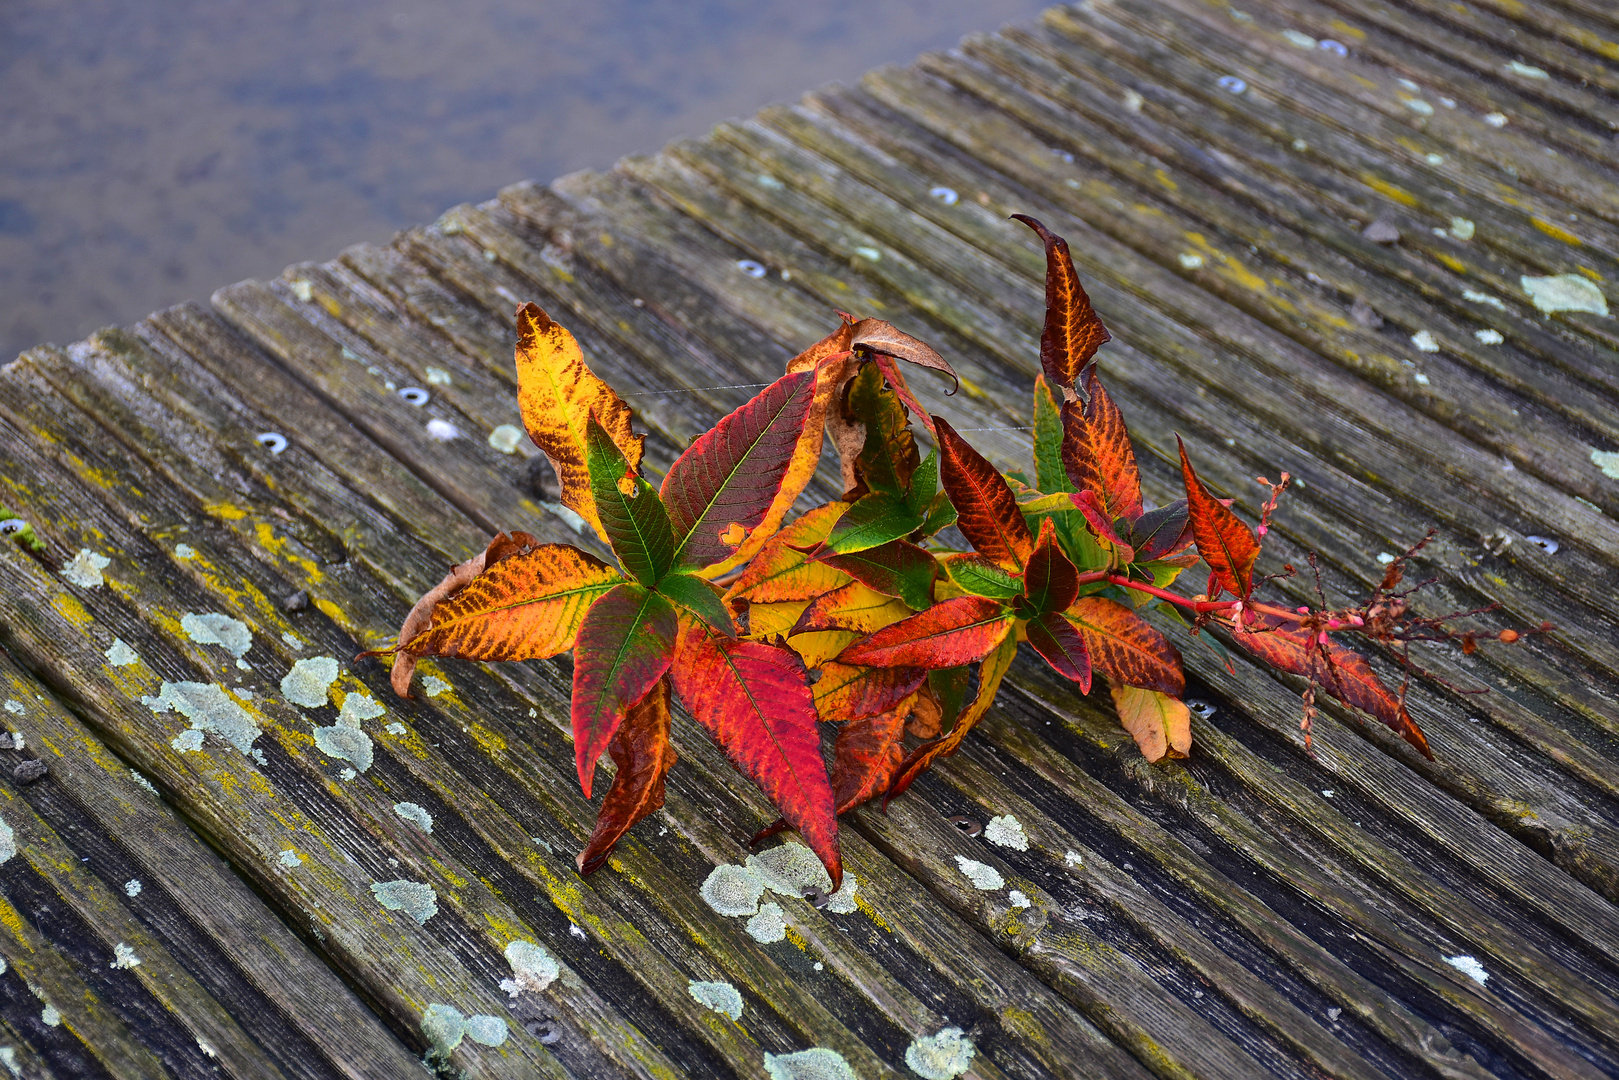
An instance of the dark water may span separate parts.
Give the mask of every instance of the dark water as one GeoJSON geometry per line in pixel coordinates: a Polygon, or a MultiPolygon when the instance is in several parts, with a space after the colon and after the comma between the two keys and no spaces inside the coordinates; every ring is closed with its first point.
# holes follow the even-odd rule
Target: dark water
{"type": "Polygon", "coordinates": [[[691,0],[657,3],[633,0],[486,0],[325,3],[172,0],[158,5],[99,0],[0,0],[0,361],[40,341],[65,342],[246,277],[273,275],[290,262],[331,257],[344,246],[431,219],[456,202],[485,199],[506,183],[608,165],[626,153],[645,152],[830,81],[851,81],[872,67],[952,45],[964,34],[1036,17],[1039,0],[691,0]]]}

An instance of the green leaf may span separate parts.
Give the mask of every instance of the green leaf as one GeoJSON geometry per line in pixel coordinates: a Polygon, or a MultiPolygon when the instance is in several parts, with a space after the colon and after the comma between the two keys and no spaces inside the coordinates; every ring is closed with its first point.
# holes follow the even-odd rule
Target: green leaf
{"type": "Polygon", "coordinates": [[[906,502],[919,517],[925,517],[932,505],[939,490],[939,467],[937,450],[930,452],[913,473],[906,502]]]}
{"type": "Polygon", "coordinates": [[[847,409],[855,420],[865,425],[865,440],[857,461],[857,473],[871,491],[903,496],[918,465],[919,453],[909,426],[909,417],[897,394],[887,385],[877,364],[865,364],[850,384],[847,393],[847,409]]]}
{"type": "Polygon", "coordinates": [[[929,670],[927,678],[929,687],[941,707],[941,733],[948,733],[953,727],[965,703],[972,676],[972,665],[963,665],[958,667],[929,670]]]}
{"type": "Polygon", "coordinates": [[[1033,423],[1034,431],[1033,457],[1036,473],[1036,485],[1040,491],[1048,493],[1066,493],[1074,490],[1061,459],[1063,428],[1060,408],[1042,374],[1036,378],[1034,393],[1033,423]]]}
{"type": "Polygon", "coordinates": [[[738,636],[735,625],[717,587],[705,580],[692,574],[673,572],[664,577],[657,585],[657,591],[681,608],[687,611],[718,633],[731,638],[738,636]]]}
{"type": "Polygon", "coordinates": [[[923,523],[924,515],[914,511],[904,497],[886,492],[874,492],[859,499],[837,522],[826,541],[827,547],[841,555],[869,549],[907,536],[923,523]]]}
{"type": "Polygon", "coordinates": [[[1022,580],[989,560],[973,554],[962,553],[945,556],[939,560],[950,578],[967,593],[977,596],[1008,600],[1021,596],[1024,590],[1024,584],[1022,580]]]}
{"type": "Polygon", "coordinates": [[[675,541],[667,512],[655,489],[631,469],[622,452],[592,415],[588,424],[586,437],[587,461],[592,493],[605,532],[626,573],[646,586],[654,585],[669,571],[675,556],[675,541]]]}
{"type": "MultiPolygon", "coordinates": [[[[1183,567],[1161,562],[1134,563],[1126,570],[1132,578],[1144,578],[1150,576],[1152,584],[1157,588],[1166,589],[1174,582],[1181,572],[1183,567]]],[[[1132,601],[1135,607],[1140,608],[1156,599],[1151,594],[1130,590],[1132,601]]]]}
{"type": "Polygon", "coordinates": [[[839,554],[828,551],[817,553],[817,559],[849,575],[872,589],[885,595],[897,597],[914,610],[923,610],[933,605],[932,586],[939,569],[936,559],[928,552],[903,540],[895,540],[881,546],[852,554],[839,554]]]}
{"type": "Polygon", "coordinates": [[[590,797],[596,762],[630,709],[643,699],[670,667],[678,626],[676,612],[665,598],[637,584],[626,582],[615,586],[592,606],[580,628],[574,650],[574,669],[571,717],[579,778],[586,797],[590,797]]]}
{"type": "Polygon", "coordinates": [[[933,535],[955,524],[958,516],[954,506],[945,492],[940,492],[933,499],[926,518],[920,528],[920,532],[924,537],[933,535]]]}

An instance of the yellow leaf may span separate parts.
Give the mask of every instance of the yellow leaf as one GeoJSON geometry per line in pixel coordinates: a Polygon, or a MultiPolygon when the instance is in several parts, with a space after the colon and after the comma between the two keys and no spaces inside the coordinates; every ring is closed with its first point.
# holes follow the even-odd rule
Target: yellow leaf
{"type": "Polygon", "coordinates": [[[836,521],[848,508],[848,503],[832,502],[813,509],[800,516],[765,545],[727,592],[726,599],[746,599],[756,604],[813,599],[852,580],[848,575],[824,563],[810,561],[798,548],[811,548],[825,540],[836,521]]]}
{"type": "Polygon", "coordinates": [[[591,491],[586,461],[586,427],[592,413],[622,452],[632,470],[640,466],[644,437],[632,433],[630,409],[617,394],[585,365],[581,349],[571,333],[531,302],[518,309],[516,358],[519,403],[525,425],[532,440],[546,454],[557,473],[561,490],[560,501],[588,522],[606,540],[591,491]]]}
{"type": "Polygon", "coordinates": [[[755,640],[769,640],[789,633],[799,620],[810,601],[801,600],[775,603],[763,603],[751,602],[748,607],[748,638],[755,640]]]}
{"type": "Polygon", "coordinates": [[[1182,700],[1154,690],[1110,683],[1110,688],[1122,725],[1135,739],[1144,757],[1151,763],[1167,757],[1185,758],[1191,747],[1190,716],[1188,708],[1182,700]]]}

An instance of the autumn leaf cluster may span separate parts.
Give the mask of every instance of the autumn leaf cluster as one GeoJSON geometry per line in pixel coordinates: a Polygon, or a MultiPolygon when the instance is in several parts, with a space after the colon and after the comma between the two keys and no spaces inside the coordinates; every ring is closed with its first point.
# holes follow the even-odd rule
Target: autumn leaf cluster
{"type": "Polygon", "coordinates": [[[642,445],[629,406],[587,366],[575,338],[533,303],[518,309],[516,358],[520,407],[528,433],[556,470],[562,501],[613,551],[616,567],[578,548],[503,533],[415,605],[394,652],[393,687],[406,695],[418,657],[513,662],[573,653],[571,719],[579,781],[588,799],[604,751],[616,769],[578,866],[596,870],[630,826],[663,805],[665,776],[676,761],[670,711],[676,699],[782,814],[773,828],[794,828],[840,882],[837,816],[873,799],[896,797],[939,758],[950,755],[986,713],[1022,642],[1083,694],[1100,678],[1147,760],[1186,756],[1192,742],[1181,658],[1174,645],[1141,614],[1146,604],[1185,612],[1194,633],[1218,626],[1227,640],[1278,669],[1307,678],[1306,721],[1317,689],[1377,716],[1427,755],[1421,732],[1363,658],[1331,636],[1345,630],[1396,643],[1410,627],[1396,566],[1372,601],[1352,611],[1282,609],[1254,601],[1254,570],[1278,483],[1257,533],[1204,486],[1181,448],[1186,497],[1159,508],[1147,505],[1126,423],[1103,384],[1093,358],[1109,336],[1077,278],[1065,241],[1023,215],[1046,249],[1046,315],[1034,392],[1032,473],[1001,473],[948,422],[919,408],[897,361],[955,375],[935,350],[884,322],[841,314],[837,329],[790,361],[785,374],[691,443],[654,488],[641,469],[642,445]],[[830,441],[841,465],[843,496],[787,520],[830,441]],[[1204,592],[1186,598],[1168,587],[1199,560],[1209,569],[1204,592]]]}

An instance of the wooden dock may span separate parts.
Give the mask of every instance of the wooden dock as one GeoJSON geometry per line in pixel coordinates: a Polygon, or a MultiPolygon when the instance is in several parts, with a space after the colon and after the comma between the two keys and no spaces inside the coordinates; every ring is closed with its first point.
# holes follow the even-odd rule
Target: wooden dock
{"type": "MultiPolygon", "coordinates": [[[[1092,0],[734,124],[603,173],[515,186],[378,247],[364,246],[77,343],[33,349],[0,371],[0,499],[45,545],[0,554],[0,721],[14,738],[0,752],[0,1077],[327,1078],[441,1076],[835,1078],[949,1075],[950,1027],[974,1044],[974,1077],[1590,1078],[1619,1075],[1619,326],[1595,311],[1543,311],[1521,279],[1556,278],[1573,301],[1619,303],[1619,16],[1606,0],[1242,0],[1092,0]],[[774,815],[693,722],[678,717],[668,800],[591,879],[573,867],[594,815],[574,781],[566,663],[422,665],[435,680],[415,702],[393,698],[382,666],[352,656],[386,642],[414,598],[501,528],[578,541],[549,510],[533,447],[515,439],[512,309],[532,299],[576,332],[592,365],[637,409],[651,473],[835,323],[835,308],[886,319],[937,347],[963,375],[963,393],[921,375],[911,385],[1005,468],[1024,463],[1042,308],[1040,246],[1008,213],[1033,213],[1064,235],[1113,339],[1101,369],[1135,433],[1149,495],[1174,498],[1178,431],[1207,481],[1257,517],[1260,473],[1296,475],[1261,571],[1318,551],[1330,596],[1361,595],[1432,524],[1440,533],[1421,563],[1434,611],[1501,605],[1481,626],[1557,627],[1512,648],[1420,650],[1410,705],[1438,755],[1431,763],[1375,723],[1328,708],[1303,752],[1298,686],[1180,639],[1200,710],[1191,759],[1147,766],[1101,692],[1085,699],[1023,659],[975,736],[888,809],[855,812],[842,831],[859,907],[844,914],[778,895],[786,936],[775,941],[705,903],[699,886],[774,815]],[[1027,851],[958,827],[1007,815],[1022,824],[1027,851]],[[994,869],[1002,885],[979,889],[961,860],[994,869]]],[[[1313,603],[1301,577],[1280,588],[1313,603]]]]}

